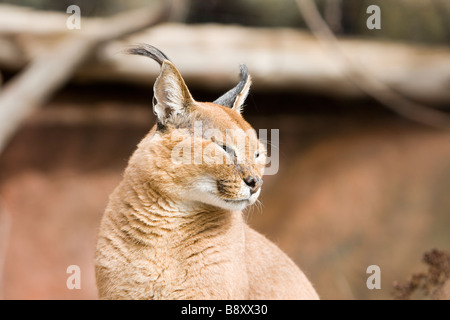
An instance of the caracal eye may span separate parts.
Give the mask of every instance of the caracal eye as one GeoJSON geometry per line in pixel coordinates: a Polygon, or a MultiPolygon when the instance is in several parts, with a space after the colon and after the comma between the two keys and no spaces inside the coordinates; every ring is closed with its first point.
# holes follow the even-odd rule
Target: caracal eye
{"type": "Polygon", "coordinates": [[[235,156],[235,153],[233,149],[224,144],[219,144],[218,142],[218,144],[224,151],[232,156],[235,156]]]}

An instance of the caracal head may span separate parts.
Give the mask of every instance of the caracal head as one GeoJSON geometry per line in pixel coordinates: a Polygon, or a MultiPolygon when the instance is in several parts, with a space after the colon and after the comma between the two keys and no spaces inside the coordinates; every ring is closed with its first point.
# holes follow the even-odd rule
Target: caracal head
{"type": "Polygon", "coordinates": [[[130,53],[151,57],[161,65],[161,72],[154,85],[153,109],[157,119],[156,125],[140,143],[137,150],[130,161],[148,178],[153,186],[158,185],[158,192],[169,199],[185,206],[212,206],[228,210],[241,210],[256,202],[261,190],[262,179],[266,158],[266,150],[259,141],[255,131],[243,118],[241,114],[244,102],[248,94],[251,81],[244,64],[240,68],[240,80],[238,85],[213,102],[198,102],[194,100],[178,70],[164,54],[153,46],[142,45],[129,49],[130,53]]]}

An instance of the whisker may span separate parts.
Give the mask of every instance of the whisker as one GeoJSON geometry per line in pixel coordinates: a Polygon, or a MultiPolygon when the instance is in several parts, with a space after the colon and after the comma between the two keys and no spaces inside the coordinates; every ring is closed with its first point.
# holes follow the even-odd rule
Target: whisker
{"type": "Polygon", "coordinates": [[[279,145],[277,144],[272,143],[272,141],[270,140],[260,140],[261,143],[267,146],[267,145],[271,147],[273,147],[279,149],[279,145]]]}

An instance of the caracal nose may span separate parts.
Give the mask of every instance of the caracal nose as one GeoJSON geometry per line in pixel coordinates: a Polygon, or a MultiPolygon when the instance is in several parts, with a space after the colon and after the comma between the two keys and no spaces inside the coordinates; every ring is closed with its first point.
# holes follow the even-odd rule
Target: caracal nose
{"type": "Polygon", "coordinates": [[[263,183],[263,180],[260,178],[256,176],[249,176],[243,179],[247,186],[249,186],[251,194],[253,194],[257,192],[259,190],[263,183]]]}

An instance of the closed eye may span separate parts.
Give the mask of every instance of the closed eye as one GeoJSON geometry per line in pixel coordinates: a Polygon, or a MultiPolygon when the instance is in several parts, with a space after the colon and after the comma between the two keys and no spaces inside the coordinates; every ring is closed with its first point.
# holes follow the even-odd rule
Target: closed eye
{"type": "Polygon", "coordinates": [[[257,151],[256,150],[254,155],[255,159],[255,160],[260,158],[261,157],[267,156],[267,153],[265,149],[261,149],[257,151]]]}
{"type": "Polygon", "coordinates": [[[235,151],[229,147],[223,144],[219,144],[218,142],[218,144],[225,152],[234,157],[236,157],[235,151]]]}

